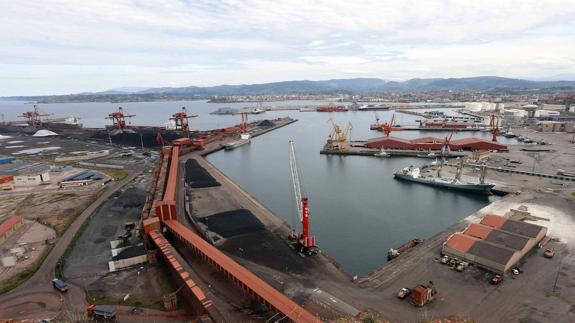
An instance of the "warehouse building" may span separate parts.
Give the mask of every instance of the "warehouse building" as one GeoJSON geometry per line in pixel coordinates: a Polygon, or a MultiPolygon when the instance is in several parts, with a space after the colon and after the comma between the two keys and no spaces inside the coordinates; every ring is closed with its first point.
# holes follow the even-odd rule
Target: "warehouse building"
{"type": "MultiPolygon", "coordinates": [[[[369,139],[366,145],[367,148],[390,149],[423,150],[440,150],[444,144],[444,140],[439,138],[431,137],[415,138],[417,139],[410,140],[389,136],[369,139]]],[[[467,150],[474,151],[479,150],[502,151],[506,151],[508,150],[506,145],[491,141],[473,137],[463,138],[464,139],[451,140],[449,144],[450,149],[454,151],[463,150],[467,150]]]]}
{"type": "Polygon", "coordinates": [[[544,227],[524,222],[512,220],[496,215],[486,215],[479,224],[471,224],[462,232],[456,233],[450,236],[444,244],[441,253],[467,261],[494,272],[502,274],[515,266],[519,260],[523,258],[533,247],[545,237],[548,230],[544,227]]]}
{"type": "Polygon", "coordinates": [[[0,244],[1,244],[7,240],[23,223],[23,219],[22,217],[17,215],[14,215],[9,218],[0,224],[0,244]]]}
{"type": "Polygon", "coordinates": [[[49,167],[44,165],[34,165],[36,166],[20,169],[14,177],[14,182],[16,186],[33,186],[37,185],[50,183],[49,167]]]}

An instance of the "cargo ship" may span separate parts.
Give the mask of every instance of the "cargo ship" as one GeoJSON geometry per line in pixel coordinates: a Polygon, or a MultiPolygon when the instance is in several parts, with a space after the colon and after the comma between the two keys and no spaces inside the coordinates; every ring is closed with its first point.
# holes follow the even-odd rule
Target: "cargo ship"
{"type": "Polygon", "coordinates": [[[318,112],[346,112],[349,110],[344,106],[321,106],[323,107],[319,107],[315,110],[318,112]]]}
{"type": "Polygon", "coordinates": [[[43,118],[51,115],[49,114],[44,114],[40,112],[37,105],[33,105],[33,110],[22,113],[18,118],[23,118],[26,120],[18,121],[5,121],[0,124],[0,132],[9,133],[19,133],[32,134],[39,130],[45,129],[46,130],[55,131],[69,129],[80,129],[84,126],[79,122],[80,118],[71,116],[72,117],[60,118],[43,118]]]}
{"type": "Polygon", "coordinates": [[[394,173],[394,178],[423,184],[447,189],[483,194],[490,194],[492,188],[496,185],[485,183],[473,183],[450,178],[425,177],[420,175],[420,169],[414,166],[410,166],[394,173]]]}
{"type": "Polygon", "coordinates": [[[369,104],[371,105],[363,105],[361,106],[356,110],[361,111],[382,111],[389,110],[390,108],[389,106],[381,104],[382,105],[373,105],[369,104]]]}

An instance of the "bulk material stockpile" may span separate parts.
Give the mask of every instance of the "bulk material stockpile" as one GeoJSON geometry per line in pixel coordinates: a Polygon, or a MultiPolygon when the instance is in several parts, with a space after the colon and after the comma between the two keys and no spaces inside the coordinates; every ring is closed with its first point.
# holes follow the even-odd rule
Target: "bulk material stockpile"
{"type": "Polygon", "coordinates": [[[185,179],[189,186],[193,188],[203,188],[220,186],[221,184],[213,177],[194,159],[188,159],[185,166],[186,172],[185,179]]]}

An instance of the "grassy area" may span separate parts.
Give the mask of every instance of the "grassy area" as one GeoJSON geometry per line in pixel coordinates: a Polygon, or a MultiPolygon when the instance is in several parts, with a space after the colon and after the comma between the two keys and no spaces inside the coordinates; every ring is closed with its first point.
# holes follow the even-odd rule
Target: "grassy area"
{"type": "Polygon", "coordinates": [[[16,275],[0,283],[0,294],[5,293],[15,288],[32,276],[40,267],[52,249],[54,245],[48,245],[44,251],[32,266],[20,272],[16,275]]]}
{"type": "Polygon", "coordinates": [[[121,169],[102,168],[98,168],[94,170],[96,170],[100,172],[102,172],[113,178],[117,181],[124,179],[128,174],[128,172],[121,169]]]}
{"type": "Polygon", "coordinates": [[[96,304],[117,305],[137,307],[147,308],[159,310],[164,310],[162,302],[157,300],[143,299],[137,297],[131,296],[125,301],[121,298],[117,298],[109,295],[103,290],[86,290],[86,299],[88,303],[96,304]]]}
{"type": "Polygon", "coordinates": [[[16,206],[15,213],[19,215],[24,213],[23,211],[23,207],[27,205],[31,204],[32,200],[33,200],[35,195],[32,193],[28,195],[16,206]]]}

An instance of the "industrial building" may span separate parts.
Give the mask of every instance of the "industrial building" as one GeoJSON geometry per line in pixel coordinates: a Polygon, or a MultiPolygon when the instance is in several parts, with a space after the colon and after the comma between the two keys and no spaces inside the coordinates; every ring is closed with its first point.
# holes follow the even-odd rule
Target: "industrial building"
{"type": "Polygon", "coordinates": [[[23,219],[22,217],[17,215],[13,215],[2,223],[0,225],[0,244],[1,244],[7,240],[23,223],[23,219]]]}
{"type": "Polygon", "coordinates": [[[444,244],[441,253],[467,261],[494,272],[502,274],[515,266],[519,260],[523,258],[534,246],[544,238],[547,232],[547,228],[540,226],[520,221],[511,220],[502,216],[492,215],[486,215],[479,224],[471,224],[462,232],[456,233],[450,236],[444,244]]]}
{"type": "Polygon", "coordinates": [[[43,184],[50,182],[49,167],[44,165],[32,165],[32,166],[20,169],[14,177],[14,182],[16,186],[31,186],[43,184]]]}
{"type": "MultiPolygon", "coordinates": [[[[386,136],[382,137],[369,139],[366,145],[367,148],[390,149],[424,150],[439,150],[443,147],[445,139],[443,139],[432,137],[426,137],[409,140],[390,136],[386,136]]],[[[492,141],[471,137],[470,138],[456,139],[452,140],[448,143],[450,150],[469,150],[473,151],[478,150],[489,150],[506,151],[508,146],[492,141]]]]}

